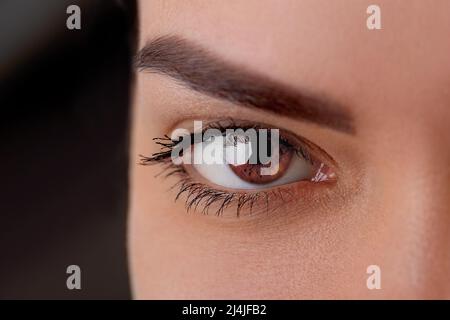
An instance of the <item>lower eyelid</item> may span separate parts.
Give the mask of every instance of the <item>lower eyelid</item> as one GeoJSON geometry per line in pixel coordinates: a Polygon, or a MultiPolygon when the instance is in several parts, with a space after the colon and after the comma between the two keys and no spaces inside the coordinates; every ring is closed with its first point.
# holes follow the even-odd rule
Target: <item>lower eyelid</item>
{"type": "Polygon", "coordinates": [[[292,187],[300,183],[302,188],[311,187],[309,188],[314,188],[319,185],[324,184],[331,185],[335,184],[337,180],[337,176],[335,172],[323,163],[321,163],[314,165],[311,178],[299,180],[284,184],[278,185],[272,185],[268,184],[263,187],[259,189],[233,189],[214,184],[213,182],[208,181],[197,172],[197,170],[193,169],[192,165],[188,165],[174,166],[175,167],[182,167],[182,170],[186,176],[190,177],[194,181],[201,183],[207,186],[211,186],[211,188],[231,193],[256,193],[260,191],[270,191],[271,189],[292,187]],[[323,175],[328,174],[328,178],[324,179],[323,175]]]}
{"type": "Polygon", "coordinates": [[[246,192],[214,188],[202,182],[198,182],[185,172],[184,181],[186,184],[180,186],[180,190],[177,195],[177,199],[185,201],[186,211],[199,211],[205,214],[213,214],[228,217],[243,217],[264,214],[269,214],[276,211],[285,210],[291,210],[296,207],[300,213],[313,207],[317,209],[320,204],[320,198],[329,198],[329,194],[335,185],[335,181],[329,181],[318,184],[312,183],[308,181],[301,181],[290,184],[284,185],[271,189],[246,192]],[[192,188],[186,187],[190,184],[194,184],[192,188]]]}
{"type": "Polygon", "coordinates": [[[185,206],[187,211],[193,210],[200,211],[205,214],[209,214],[213,213],[221,216],[231,217],[258,216],[262,213],[270,213],[276,211],[297,207],[300,213],[308,209],[315,208],[322,202],[317,199],[325,198],[329,198],[329,193],[335,187],[336,179],[315,183],[303,180],[283,185],[267,190],[239,191],[213,187],[206,183],[201,181],[193,172],[189,172],[189,168],[185,166],[175,165],[170,161],[163,161],[159,160],[149,164],[160,164],[166,166],[159,175],[167,177],[174,177],[178,180],[170,189],[179,188],[175,196],[175,200],[181,200],[185,202],[185,206]]]}
{"type": "Polygon", "coordinates": [[[261,190],[231,190],[217,186],[213,186],[198,179],[195,174],[189,173],[189,168],[184,168],[182,173],[178,172],[180,181],[175,184],[180,187],[175,200],[184,200],[187,211],[199,211],[204,214],[213,214],[223,216],[239,217],[264,213],[268,213],[300,203],[300,207],[308,207],[322,197],[327,197],[326,195],[335,185],[335,180],[326,181],[319,183],[313,183],[307,180],[299,181],[269,189],[261,190]]]}

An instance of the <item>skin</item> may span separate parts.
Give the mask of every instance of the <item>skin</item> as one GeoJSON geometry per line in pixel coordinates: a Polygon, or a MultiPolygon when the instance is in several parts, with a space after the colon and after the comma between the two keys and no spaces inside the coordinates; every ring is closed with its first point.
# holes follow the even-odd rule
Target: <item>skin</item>
{"type": "Polygon", "coordinates": [[[373,2],[356,0],[241,1],[140,1],[140,47],[155,37],[172,34],[191,40],[224,59],[296,88],[325,93],[348,107],[353,115],[356,133],[351,135],[325,127],[260,110],[245,108],[188,90],[166,76],[141,72],[137,74],[135,106],[133,111],[130,179],[129,248],[130,270],[134,297],[140,299],[328,299],[347,298],[380,299],[450,298],[450,137],[450,43],[447,39],[450,31],[450,1],[436,0],[431,7],[420,0],[377,1],[382,13],[382,30],[369,31],[366,26],[366,8],[373,2]],[[138,166],[139,154],[149,155],[160,150],[151,140],[169,133],[175,128],[188,127],[192,120],[219,119],[230,117],[267,123],[306,138],[324,150],[336,160],[340,169],[336,186],[325,189],[313,186],[298,199],[266,213],[260,212],[239,218],[233,217],[233,209],[227,209],[223,217],[186,212],[183,201],[173,202],[177,190],[169,190],[178,178],[155,178],[161,166],[138,166]],[[369,290],[366,285],[368,265],[378,265],[381,269],[381,290],[369,290]]]}

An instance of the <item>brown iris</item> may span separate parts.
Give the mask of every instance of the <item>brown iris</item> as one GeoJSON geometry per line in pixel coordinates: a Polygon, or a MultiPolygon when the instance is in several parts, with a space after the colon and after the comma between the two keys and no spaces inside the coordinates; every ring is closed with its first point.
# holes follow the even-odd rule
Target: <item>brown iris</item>
{"type": "Polygon", "coordinates": [[[293,150],[282,145],[280,145],[279,152],[279,167],[277,172],[271,175],[261,175],[261,168],[270,167],[271,163],[265,164],[260,163],[256,164],[252,164],[248,163],[241,165],[230,165],[233,172],[241,179],[249,183],[260,184],[266,184],[276,180],[285,174],[285,173],[289,167],[292,158],[294,154],[293,150]]]}

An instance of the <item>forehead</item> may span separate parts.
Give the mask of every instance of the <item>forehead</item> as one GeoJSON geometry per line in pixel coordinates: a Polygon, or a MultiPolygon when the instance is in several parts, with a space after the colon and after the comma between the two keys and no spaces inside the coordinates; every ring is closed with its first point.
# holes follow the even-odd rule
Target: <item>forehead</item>
{"type": "Polygon", "coordinates": [[[366,21],[369,16],[366,11],[372,1],[350,0],[313,0],[273,1],[247,0],[240,1],[141,1],[141,44],[153,37],[168,34],[176,34],[194,41],[225,59],[255,70],[276,80],[288,83],[295,87],[328,92],[358,108],[393,108],[419,108],[432,100],[440,103],[448,98],[450,79],[450,0],[434,0],[432,6],[421,0],[376,1],[381,9],[381,30],[367,30],[366,21]]]}

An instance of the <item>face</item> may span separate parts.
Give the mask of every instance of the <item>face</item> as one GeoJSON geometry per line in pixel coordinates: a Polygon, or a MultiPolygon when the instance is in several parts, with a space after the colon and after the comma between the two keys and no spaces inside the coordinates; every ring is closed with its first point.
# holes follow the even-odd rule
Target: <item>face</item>
{"type": "MultiPolygon", "coordinates": [[[[252,1],[153,1],[140,1],[140,52],[138,60],[137,86],[132,126],[129,238],[130,271],[135,298],[181,299],[428,298],[450,298],[450,120],[450,18],[450,2],[435,0],[432,7],[419,0],[377,2],[381,9],[381,30],[368,30],[366,25],[368,1],[350,0],[252,1]],[[202,121],[203,128],[216,128],[222,138],[226,129],[262,129],[279,129],[279,165],[276,175],[261,175],[262,164],[174,164],[169,152],[181,141],[172,139],[171,133],[179,127],[195,133],[194,120],[202,121]],[[368,279],[380,279],[381,289],[368,289],[368,279]]],[[[192,143],[188,152],[194,154],[209,141],[192,143]]]]}

